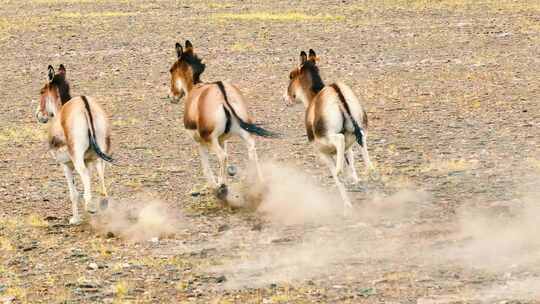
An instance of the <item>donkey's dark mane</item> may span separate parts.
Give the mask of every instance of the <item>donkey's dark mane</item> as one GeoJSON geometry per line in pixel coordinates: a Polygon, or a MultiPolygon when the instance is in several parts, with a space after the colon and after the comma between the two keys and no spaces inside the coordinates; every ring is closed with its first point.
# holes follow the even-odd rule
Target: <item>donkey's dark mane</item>
{"type": "Polygon", "coordinates": [[[324,87],[325,85],[320,75],[319,70],[315,63],[311,61],[307,61],[303,64],[301,69],[308,73],[311,77],[312,83],[311,89],[316,93],[320,92],[324,87]]]}
{"type": "Polygon", "coordinates": [[[61,100],[62,105],[64,104],[71,99],[70,91],[70,87],[68,82],[65,78],[65,76],[60,74],[56,74],[50,83],[58,88],[61,100]]]}
{"type": "Polygon", "coordinates": [[[181,56],[180,60],[184,60],[185,62],[191,66],[193,73],[193,80],[194,84],[201,83],[200,76],[204,71],[205,69],[205,64],[203,63],[201,58],[191,52],[184,52],[181,56]]]}

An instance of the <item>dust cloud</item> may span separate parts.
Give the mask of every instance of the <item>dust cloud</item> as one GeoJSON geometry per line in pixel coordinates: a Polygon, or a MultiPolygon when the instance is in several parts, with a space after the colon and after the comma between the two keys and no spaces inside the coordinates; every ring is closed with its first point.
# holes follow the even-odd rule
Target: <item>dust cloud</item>
{"type": "MultiPolygon", "coordinates": [[[[474,275],[489,274],[490,278],[455,295],[460,299],[485,303],[495,300],[538,300],[540,292],[540,243],[540,206],[537,194],[531,194],[511,201],[490,203],[478,198],[476,206],[465,201],[454,215],[437,218],[441,210],[428,192],[416,189],[401,189],[391,194],[375,193],[367,194],[365,199],[356,203],[350,215],[344,216],[340,196],[319,185],[315,179],[290,166],[268,163],[263,165],[265,187],[251,184],[244,194],[244,200],[250,204],[249,199],[256,198],[255,209],[269,221],[271,226],[268,231],[243,235],[243,243],[251,243],[255,246],[225,264],[208,271],[226,275],[227,281],[222,288],[231,289],[267,286],[272,283],[291,282],[323,277],[339,282],[343,273],[378,276],[388,271],[421,272],[436,279],[442,269],[450,271],[464,271],[474,275]],[[422,217],[426,212],[430,216],[422,217]]],[[[236,242],[231,232],[221,243],[226,247],[226,242],[236,242]]]]}
{"type": "Polygon", "coordinates": [[[255,249],[251,249],[239,260],[234,260],[226,265],[213,268],[209,271],[226,275],[228,279],[223,288],[230,289],[249,287],[260,287],[270,283],[289,282],[325,275],[332,276],[353,264],[363,263],[371,258],[380,261],[396,258],[404,244],[399,235],[387,235],[386,230],[398,227],[403,228],[410,224],[421,208],[429,202],[430,198],[426,192],[409,189],[404,189],[391,195],[375,194],[366,201],[344,214],[343,204],[338,193],[318,185],[316,179],[291,166],[280,165],[273,163],[263,163],[262,170],[265,178],[263,186],[251,183],[245,189],[243,205],[255,206],[256,211],[266,219],[271,228],[256,234],[242,233],[243,240],[235,239],[233,231],[218,243],[229,242],[232,247],[235,242],[257,244],[255,249]],[[301,236],[300,240],[294,240],[299,233],[301,236]],[[247,238],[248,234],[252,239],[247,238]]]}
{"type": "Polygon", "coordinates": [[[101,211],[91,222],[92,227],[102,234],[112,234],[131,241],[146,241],[158,238],[167,237],[173,235],[180,229],[183,222],[180,212],[169,208],[165,203],[150,197],[144,197],[134,198],[136,199],[112,200],[110,201],[107,209],[101,211]]]}

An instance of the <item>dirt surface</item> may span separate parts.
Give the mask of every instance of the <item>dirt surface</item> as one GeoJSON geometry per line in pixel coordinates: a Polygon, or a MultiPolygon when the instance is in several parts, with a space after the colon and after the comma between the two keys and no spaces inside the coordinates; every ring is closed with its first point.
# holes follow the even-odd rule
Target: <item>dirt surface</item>
{"type": "MultiPolygon", "coordinates": [[[[0,8],[0,44],[2,49],[0,132],[0,303],[164,303],[169,302],[230,303],[540,303],[539,177],[540,171],[540,6],[537,1],[396,0],[374,1],[168,1],[4,0],[0,8]],[[297,219],[284,224],[279,213],[274,217],[222,206],[205,187],[196,148],[182,128],[182,105],[172,105],[166,97],[169,81],[168,69],[175,59],[174,42],[190,39],[207,66],[203,81],[228,80],[240,86],[257,121],[283,135],[278,139],[261,139],[256,143],[261,160],[272,161],[267,174],[286,173],[274,183],[292,186],[274,188],[287,216],[289,206],[305,206],[294,211],[303,214],[322,204],[325,221],[297,219]],[[109,167],[106,175],[114,211],[101,222],[89,219],[81,226],[69,227],[70,204],[63,172],[47,154],[44,128],[33,118],[39,90],[45,81],[47,65],[65,64],[74,95],[93,95],[112,116],[114,156],[121,164],[109,167]],[[348,185],[355,210],[344,218],[328,171],[319,163],[305,136],[302,105],[287,107],[282,99],[290,71],[297,63],[299,51],[313,48],[318,52],[323,79],[328,83],[341,79],[352,87],[367,109],[370,122],[368,145],[381,178],[369,180],[358,153],[357,169],[362,172],[360,185],[348,185]],[[143,212],[150,220],[138,226],[131,226],[123,206],[143,212]]],[[[232,162],[245,174],[245,147],[235,139],[229,146],[232,162]]]]}

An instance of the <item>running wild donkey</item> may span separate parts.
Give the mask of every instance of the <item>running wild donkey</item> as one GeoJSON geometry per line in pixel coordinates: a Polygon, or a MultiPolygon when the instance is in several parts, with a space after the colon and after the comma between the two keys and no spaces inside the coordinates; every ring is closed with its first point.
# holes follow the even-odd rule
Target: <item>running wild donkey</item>
{"type": "Polygon", "coordinates": [[[50,151],[56,161],[62,165],[69,189],[72,206],[73,215],[70,220],[70,224],[79,224],[81,220],[78,209],[78,201],[79,195],[74,184],[73,169],[77,171],[81,178],[84,189],[85,208],[89,212],[95,212],[97,208],[91,199],[91,173],[89,169],[89,165],[95,165],[100,179],[102,195],[107,196],[104,178],[104,161],[113,161],[107,154],[110,148],[110,129],[107,115],[97,102],[86,96],[71,98],[69,85],[66,79],[66,68],[61,64],[56,75],[53,67],[49,65],[47,82],[40,91],[40,98],[36,116],[37,120],[41,123],[48,123],[48,140],[50,151]]]}
{"type": "Polygon", "coordinates": [[[204,83],[199,79],[205,69],[205,65],[202,61],[194,52],[193,46],[190,41],[186,41],[184,49],[180,44],[176,43],[177,60],[170,69],[171,78],[170,95],[172,103],[177,103],[185,94],[184,125],[191,137],[198,145],[203,171],[211,187],[217,189],[219,193],[226,190],[227,146],[226,140],[233,135],[239,136],[247,146],[249,160],[255,164],[258,178],[262,181],[262,175],[257,158],[255,142],[251,134],[266,137],[273,137],[274,134],[254,124],[249,114],[243,97],[239,89],[234,85],[220,81],[212,83],[204,83]],[[215,153],[219,161],[220,170],[217,182],[209,165],[208,154],[209,150],[215,153]]]}
{"type": "Polygon", "coordinates": [[[336,184],[346,207],[352,207],[343,185],[339,179],[339,175],[342,171],[344,160],[349,168],[349,175],[354,183],[358,182],[354,161],[353,145],[356,141],[361,147],[362,156],[367,169],[371,171],[373,167],[369,158],[366,142],[368,119],[365,111],[352,91],[348,86],[342,83],[334,83],[326,86],[321,79],[317,65],[318,58],[311,48],[308,56],[303,50],[300,54],[300,66],[291,71],[289,83],[285,98],[291,105],[298,99],[306,106],[305,123],[308,140],[314,143],[315,149],[324,163],[329,167],[336,184]]]}

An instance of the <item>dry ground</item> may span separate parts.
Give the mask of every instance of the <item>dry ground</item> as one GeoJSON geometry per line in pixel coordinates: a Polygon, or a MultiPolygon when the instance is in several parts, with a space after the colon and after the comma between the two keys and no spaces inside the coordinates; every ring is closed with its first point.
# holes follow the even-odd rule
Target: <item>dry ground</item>
{"type": "MultiPolygon", "coordinates": [[[[540,202],[534,192],[540,171],[540,5],[537,1],[407,0],[358,1],[171,1],[3,0],[0,9],[0,44],[2,49],[0,132],[0,301],[20,303],[169,302],[229,303],[453,303],[502,302],[540,303],[538,227],[534,220],[525,229],[517,228],[510,241],[490,242],[474,248],[474,263],[453,260],[462,254],[451,246],[464,240],[452,237],[456,229],[462,229],[460,210],[471,205],[488,210],[493,217],[501,218],[525,197],[540,202]],[[317,49],[324,80],[340,79],[352,86],[367,108],[370,121],[370,151],[380,173],[380,181],[368,181],[364,174],[361,191],[352,193],[358,216],[331,224],[280,226],[255,213],[225,209],[205,190],[195,147],[182,129],[182,106],[170,104],[166,97],[169,79],[168,69],[175,58],[174,42],[190,39],[207,64],[204,80],[229,80],[241,86],[258,121],[283,134],[283,138],[257,141],[260,158],[289,164],[317,177],[317,182],[331,190],[331,181],[307,144],[302,121],[303,107],[286,108],[281,96],[300,50],[317,49]],[[66,64],[73,93],[97,97],[112,116],[114,155],[123,165],[109,168],[108,181],[113,200],[163,201],[183,221],[173,236],[156,241],[133,242],[100,234],[91,225],[67,226],[70,210],[63,172],[47,155],[43,129],[33,118],[39,88],[45,79],[47,64],[66,64]],[[415,212],[388,219],[385,211],[370,211],[369,203],[386,196],[400,203],[413,202],[415,212]],[[525,261],[511,254],[512,263],[478,268],[486,257],[503,255],[510,246],[525,246],[525,261]],[[403,189],[414,189],[405,199],[403,189]],[[376,214],[367,220],[362,212],[376,214]]],[[[493,240],[505,234],[504,227],[488,226],[479,234],[493,240]]],[[[242,168],[244,148],[233,143],[231,160],[242,168]]]]}

